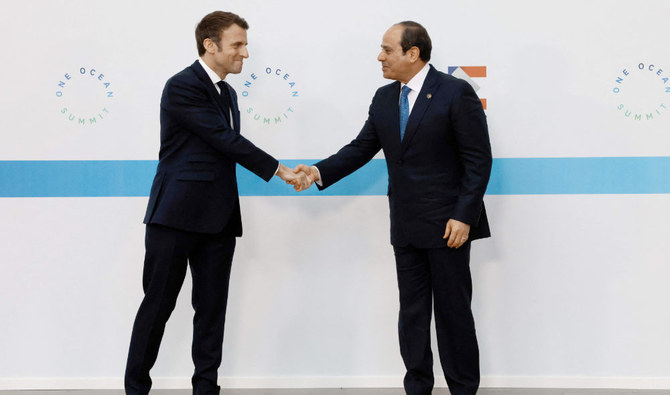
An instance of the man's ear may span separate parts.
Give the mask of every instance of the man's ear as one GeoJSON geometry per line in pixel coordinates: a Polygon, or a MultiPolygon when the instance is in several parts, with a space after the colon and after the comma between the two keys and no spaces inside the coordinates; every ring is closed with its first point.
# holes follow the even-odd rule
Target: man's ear
{"type": "Polygon", "coordinates": [[[215,53],[217,45],[209,38],[206,38],[203,42],[203,46],[208,53],[215,53]]]}
{"type": "Polygon", "coordinates": [[[420,58],[420,51],[418,47],[414,46],[408,50],[408,54],[410,55],[410,59],[409,60],[413,63],[419,60],[420,58]]]}

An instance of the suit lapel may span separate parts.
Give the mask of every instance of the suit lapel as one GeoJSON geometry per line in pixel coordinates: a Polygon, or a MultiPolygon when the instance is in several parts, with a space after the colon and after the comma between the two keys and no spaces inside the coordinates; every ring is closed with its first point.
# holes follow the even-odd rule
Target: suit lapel
{"type": "MultiPolygon", "coordinates": [[[[191,66],[199,80],[205,85],[207,91],[211,98],[217,105],[222,115],[225,120],[224,109],[224,104],[220,94],[216,89],[210,78],[205,71],[200,63],[196,60],[191,66]]],[[[237,108],[237,104],[236,95],[234,101],[232,95],[230,100],[234,102],[233,107],[235,109],[237,108]]],[[[233,111],[233,115],[237,113],[237,111],[233,111]]],[[[235,125],[240,124],[236,120],[235,125]]]]}
{"type": "Polygon", "coordinates": [[[437,76],[437,71],[431,66],[421,89],[414,104],[407,123],[404,137],[401,145],[402,153],[404,153],[409,145],[412,139],[416,134],[421,121],[425,113],[430,105],[432,96],[434,95],[439,83],[437,76]]]}
{"type": "Polygon", "coordinates": [[[387,140],[388,148],[389,153],[395,153],[399,152],[401,143],[400,138],[400,132],[399,119],[400,115],[399,108],[400,82],[397,81],[391,85],[387,93],[379,107],[381,112],[383,111],[381,118],[388,129],[390,136],[387,140]]]}

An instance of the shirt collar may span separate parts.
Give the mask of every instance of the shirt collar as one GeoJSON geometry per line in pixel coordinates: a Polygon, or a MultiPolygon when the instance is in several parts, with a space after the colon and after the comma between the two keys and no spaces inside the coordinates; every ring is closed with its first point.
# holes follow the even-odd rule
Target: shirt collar
{"type": "Polygon", "coordinates": [[[428,73],[430,67],[427,62],[422,69],[406,84],[401,84],[401,88],[406,85],[413,91],[419,93],[423,85],[428,73]]]}
{"type": "Polygon", "coordinates": [[[219,81],[222,81],[222,79],[208,66],[206,64],[202,59],[203,58],[198,58],[198,60],[201,65],[209,77],[211,79],[212,83],[216,85],[219,81]]]}

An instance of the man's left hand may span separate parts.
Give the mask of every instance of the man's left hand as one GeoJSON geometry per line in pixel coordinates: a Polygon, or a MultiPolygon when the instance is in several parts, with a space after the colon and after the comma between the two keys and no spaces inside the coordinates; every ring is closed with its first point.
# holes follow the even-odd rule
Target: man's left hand
{"type": "Polygon", "coordinates": [[[469,237],[470,225],[467,224],[454,219],[449,219],[447,223],[443,239],[447,239],[447,246],[451,248],[459,248],[467,241],[469,237]]]}

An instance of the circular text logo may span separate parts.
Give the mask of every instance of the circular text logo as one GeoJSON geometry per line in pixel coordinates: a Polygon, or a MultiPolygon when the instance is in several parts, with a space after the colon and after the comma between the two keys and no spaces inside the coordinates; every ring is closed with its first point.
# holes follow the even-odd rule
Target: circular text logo
{"type": "Polygon", "coordinates": [[[55,94],[61,103],[60,112],[66,121],[83,126],[96,124],[104,119],[110,113],[109,106],[110,101],[115,97],[110,83],[105,74],[92,67],[81,67],[74,72],[68,72],[64,74],[61,80],[59,80],[55,94]]]}
{"type": "Polygon", "coordinates": [[[612,93],[618,101],[617,108],[624,117],[637,121],[650,121],[658,117],[667,110],[668,102],[668,94],[670,94],[670,84],[668,84],[670,73],[666,72],[657,64],[640,62],[635,66],[624,68],[614,82],[612,93]]]}
{"type": "Polygon", "coordinates": [[[265,126],[274,125],[278,125],[290,118],[294,111],[294,105],[297,97],[299,97],[299,92],[296,88],[296,84],[289,73],[284,71],[280,68],[266,67],[264,71],[259,73],[255,72],[250,74],[244,83],[244,87],[241,93],[243,105],[242,109],[254,122],[265,126]]]}

